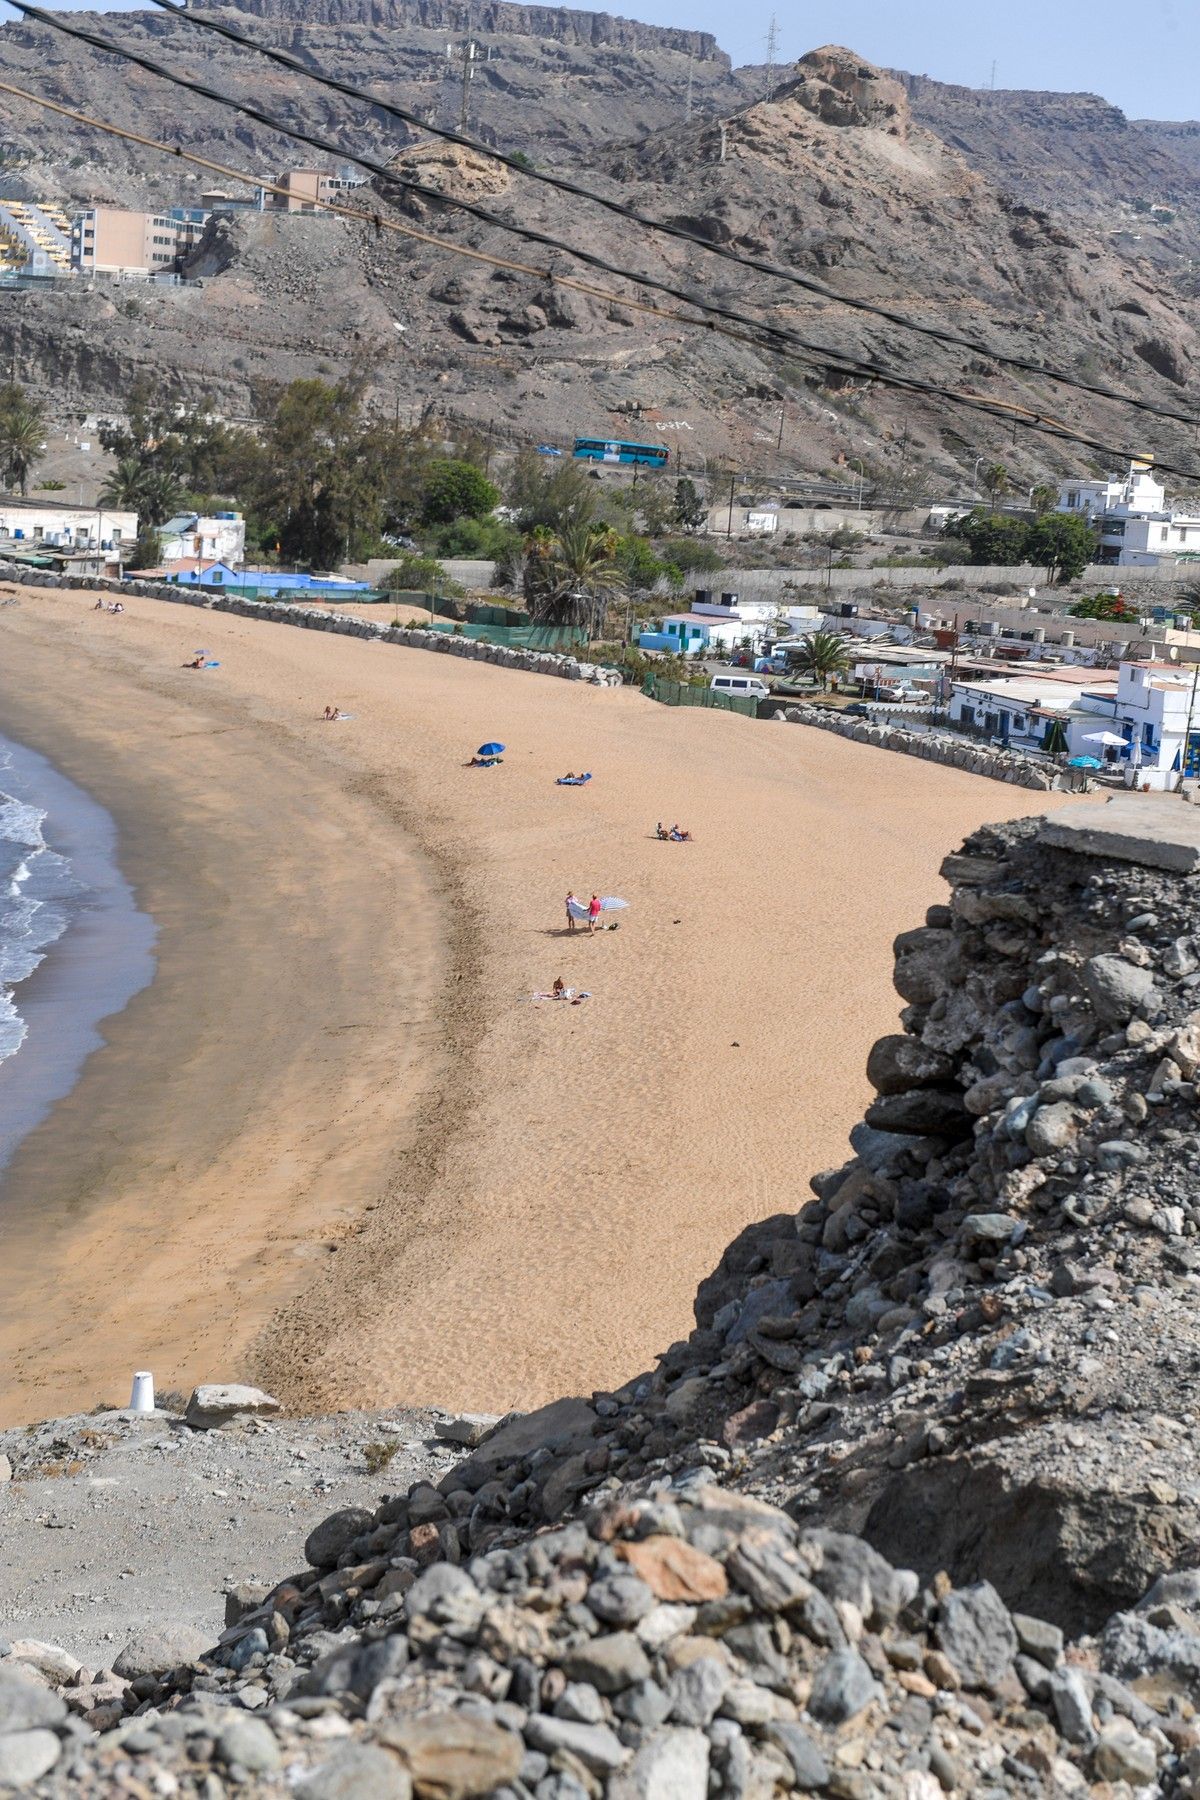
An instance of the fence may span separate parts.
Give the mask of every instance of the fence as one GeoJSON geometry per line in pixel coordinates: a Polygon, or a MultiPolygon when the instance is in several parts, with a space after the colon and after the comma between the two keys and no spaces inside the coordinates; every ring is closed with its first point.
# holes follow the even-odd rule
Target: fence
{"type": "Polygon", "coordinates": [[[709,688],[678,682],[648,673],[642,682],[642,692],[646,696],[672,706],[688,706],[735,712],[754,719],[758,716],[758,702],[753,696],[736,696],[709,688]]]}
{"type": "Polygon", "coordinates": [[[581,647],[587,642],[586,633],[579,627],[530,625],[522,626],[507,626],[476,622],[460,623],[434,618],[423,629],[491,643],[510,648],[555,651],[567,651],[581,647]]]}

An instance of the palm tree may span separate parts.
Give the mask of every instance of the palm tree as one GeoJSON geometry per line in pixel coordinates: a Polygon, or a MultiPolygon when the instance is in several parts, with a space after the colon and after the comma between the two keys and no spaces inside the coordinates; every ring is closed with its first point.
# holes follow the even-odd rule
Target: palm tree
{"type": "Polygon", "coordinates": [[[1007,470],[1002,463],[997,462],[987,466],[984,471],[984,484],[988,493],[990,504],[994,510],[996,495],[1008,492],[1010,484],[1007,470]]]}
{"type": "Polygon", "coordinates": [[[99,496],[99,501],[102,506],[116,510],[137,510],[142,502],[144,488],[148,473],[146,467],[137,457],[122,457],[106,479],[99,496]]]}
{"type": "Polygon", "coordinates": [[[843,638],[835,632],[818,630],[804,638],[795,654],[795,659],[799,668],[819,680],[822,691],[826,689],[830,675],[843,673],[849,666],[849,658],[843,638]]]}
{"type": "Polygon", "coordinates": [[[0,413],[0,462],[6,483],[17,488],[21,494],[26,494],[29,475],[43,445],[44,421],[37,410],[21,402],[0,413]]]}
{"type": "Polygon", "coordinates": [[[184,491],[177,477],[170,471],[153,469],[146,472],[141,492],[140,511],[145,522],[153,526],[162,525],[176,513],[182,503],[184,491]]]}
{"type": "Polygon", "coordinates": [[[1044,483],[1033,487],[1030,493],[1031,506],[1036,516],[1041,517],[1053,509],[1057,499],[1057,490],[1052,484],[1044,483]]]}
{"type": "Polygon", "coordinates": [[[625,578],[613,558],[613,534],[608,528],[583,520],[571,519],[552,534],[544,527],[535,529],[527,542],[528,557],[525,581],[526,596],[532,616],[538,623],[580,626],[592,637],[600,628],[608,602],[625,591],[625,578]]]}

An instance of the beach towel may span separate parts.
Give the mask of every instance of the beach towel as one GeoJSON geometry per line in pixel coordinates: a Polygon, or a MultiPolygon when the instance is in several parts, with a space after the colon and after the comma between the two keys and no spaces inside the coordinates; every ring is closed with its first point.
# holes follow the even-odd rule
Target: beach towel
{"type": "Polygon", "coordinates": [[[593,778],[590,772],[578,776],[570,775],[566,777],[556,778],[556,785],[565,785],[580,786],[585,784],[593,778]]]}
{"type": "MultiPolygon", "coordinates": [[[[569,910],[572,917],[578,920],[586,921],[589,917],[589,904],[578,900],[572,900],[569,904],[569,910]]],[[[625,909],[628,905],[627,901],[614,897],[603,897],[600,902],[601,912],[625,909]]]]}

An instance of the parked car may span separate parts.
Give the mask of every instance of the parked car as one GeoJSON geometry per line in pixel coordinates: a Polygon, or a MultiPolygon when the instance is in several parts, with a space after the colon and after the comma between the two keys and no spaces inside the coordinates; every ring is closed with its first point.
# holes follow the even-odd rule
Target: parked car
{"type": "Polygon", "coordinates": [[[713,676],[710,684],[713,691],[744,697],[752,697],[756,699],[766,699],[770,697],[770,691],[767,685],[754,674],[719,674],[713,676]]]}
{"type": "Polygon", "coordinates": [[[870,717],[870,708],[865,702],[855,702],[843,709],[846,714],[862,717],[870,717]]]}

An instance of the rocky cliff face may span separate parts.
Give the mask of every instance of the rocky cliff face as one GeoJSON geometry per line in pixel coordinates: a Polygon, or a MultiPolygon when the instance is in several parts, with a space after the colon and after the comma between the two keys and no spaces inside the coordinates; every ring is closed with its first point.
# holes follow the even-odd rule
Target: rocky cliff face
{"type": "Polygon", "coordinates": [[[1143,254],[1154,253],[1168,270],[1200,247],[1200,126],[1130,121],[1122,111],[1096,95],[968,89],[909,74],[898,74],[916,118],[962,154],[973,168],[1022,200],[1110,233],[1123,229],[1140,244],[1143,254]],[[1150,210],[1155,204],[1176,213],[1174,220],[1156,219],[1150,210]]]}
{"type": "MultiPolygon", "coordinates": [[[[728,68],[731,64],[710,33],[647,25],[604,12],[512,4],[507,0],[493,0],[470,11],[469,33],[483,37],[528,37],[576,47],[609,48],[647,52],[664,50],[728,68]]],[[[460,0],[238,0],[228,9],[244,15],[305,25],[363,26],[433,30],[461,38],[468,28],[460,0]]]]}

